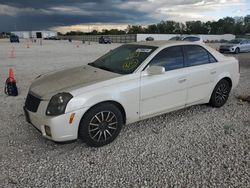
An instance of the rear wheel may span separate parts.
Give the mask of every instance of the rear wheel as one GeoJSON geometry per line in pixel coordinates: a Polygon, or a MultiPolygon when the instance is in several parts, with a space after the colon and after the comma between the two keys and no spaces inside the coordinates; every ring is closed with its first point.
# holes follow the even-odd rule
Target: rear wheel
{"type": "Polygon", "coordinates": [[[110,143],[117,137],[121,130],[123,125],[123,117],[121,112],[120,111],[114,104],[110,103],[103,103],[90,109],[84,116],[80,124],[79,133],[80,138],[81,138],[85,141],[87,145],[95,147],[98,147],[106,145],[110,143]]]}
{"type": "Polygon", "coordinates": [[[229,83],[226,79],[222,79],[224,80],[219,81],[217,85],[215,87],[212,94],[210,101],[210,105],[214,107],[219,107],[223,106],[226,102],[229,96],[229,95],[231,88],[229,83]]]}

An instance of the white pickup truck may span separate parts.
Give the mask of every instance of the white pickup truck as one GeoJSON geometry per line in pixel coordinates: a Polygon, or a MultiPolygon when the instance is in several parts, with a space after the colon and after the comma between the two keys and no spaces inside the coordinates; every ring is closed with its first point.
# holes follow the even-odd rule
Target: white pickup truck
{"type": "Polygon", "coordinates": [[[109,52],[95,61],[86,65],[43,75],[34,80],[31,86],[25,103],[24,110],[28,121],[41,131],[43,136],[47,138],[58,142],[63,141],[73,140],[79,137],[83,139],[88,145],[97,147],[102,146],[111,142],[117,137],[123,125],[193,105],[208,103],[214,107],[220,107],[224,105],[228,98],[230,91],[237,86],[239,79],[239,65],[237,60],[232,57],[226,57],[213,49],[201,43],[166,41],[151,41],[149,42],[143,42],[127,44],[121,46],[109,52]]]}

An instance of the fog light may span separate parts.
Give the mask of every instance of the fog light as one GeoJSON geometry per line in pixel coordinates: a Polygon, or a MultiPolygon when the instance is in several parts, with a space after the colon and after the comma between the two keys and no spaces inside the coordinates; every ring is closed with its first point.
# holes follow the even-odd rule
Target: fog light
{"type": "Polygon", "coordinates": [[[49,126],[45,125],[45,131],[46,135],[51,137],[51,131],[49,126]]]}

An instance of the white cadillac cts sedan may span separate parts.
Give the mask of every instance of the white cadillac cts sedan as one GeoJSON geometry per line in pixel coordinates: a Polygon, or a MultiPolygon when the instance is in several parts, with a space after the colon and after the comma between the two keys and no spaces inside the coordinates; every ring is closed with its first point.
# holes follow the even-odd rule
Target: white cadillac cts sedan
{"type": "Polygon", "coordinates": [[[96,147],[105,145],[113,141],[118,135],[121,130],[123,125],[193,105],[207,103],[211,104],[214,107],[222,107],[226,102],[230,92],[238,83],[239,79],[239,65],[237,59],[230,57],[226,57],[209,47],[203,44],[184,42],[162,41],[153,41],[149,42],[145,42],[126,44],[119,47],[109,52],[95,61],[86,65],[56,72],[43,75],[35,79],[31,86],[25,102],[24,110],[27,121],[40,130],[43,136],[57,142],[73,140],[79,137],[83,139],[88,145],[96,147]]]}

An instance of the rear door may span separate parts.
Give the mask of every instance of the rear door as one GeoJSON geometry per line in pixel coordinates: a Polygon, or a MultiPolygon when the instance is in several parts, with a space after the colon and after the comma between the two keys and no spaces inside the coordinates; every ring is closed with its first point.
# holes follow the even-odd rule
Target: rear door
{"type": "Polygon", "coordinates": [[[188,76],[187,97],[187,105],[193,104],[203,100],[210,94],[213,86],[213,83],[217,74],[217,72],[215,64],[213,64],[217,62],[215,58],[204,48],[198,45],[186,45],[185,47],[184,45],[185,58],[188,68],[187,67],[189,73],[188,76]]]}

